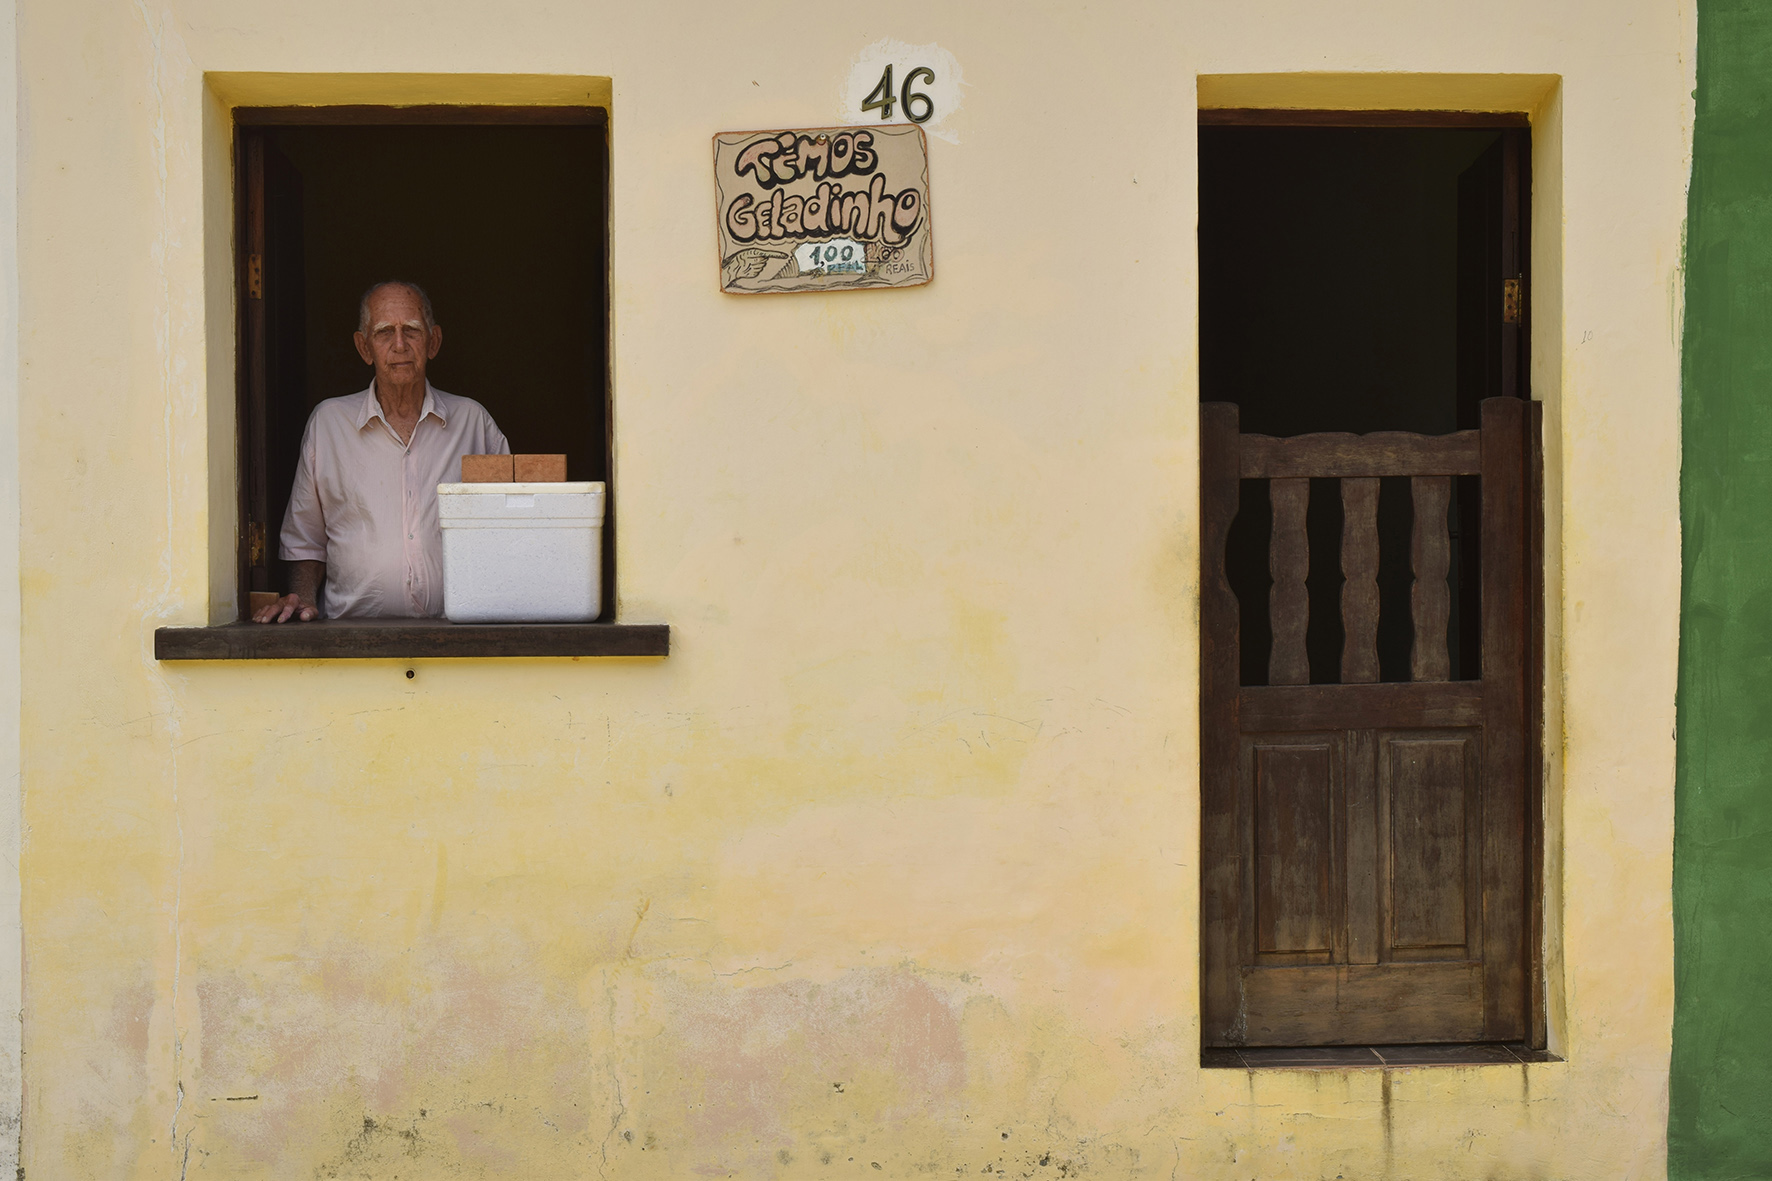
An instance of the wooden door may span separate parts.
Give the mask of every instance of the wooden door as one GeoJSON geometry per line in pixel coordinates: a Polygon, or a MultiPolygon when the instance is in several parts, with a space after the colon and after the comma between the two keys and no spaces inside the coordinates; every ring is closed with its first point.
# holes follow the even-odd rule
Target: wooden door
{"type": "Polygon", "coordinates": [[[1500,396],[1481,402],[1479,428],[1442,436],[1317,434],[1285,438],[1240,434],[1235,404],[1202,404],[1202,932],[1203,1040],[1209,1047],[1523,1040],[1528,1028],[1528,647],[1529,439],[1538,421],[1529,402],[1500,396]],[[1272,508],[1267,613],[1272,638],[1265,685],[1240,684],[1239,604],[1226,571],[1226,549],[1244,481],[1266,481],[1272,508]],[[1412,508],[1408,553],[1412,642],[1408,681],[1381,682],[1379,654],[1380,480],[1406,476],[1412,508]],[[1454,479],[1472,476],[1479,484],[1480,676],[1454,681],[1449,653],[1452,547],[1448,519],[1454,479]],[[1310,607],[1305,585],[1313,560],[1340,565],[1340,683],[1312,685],[1306,647],[1310,607]],[[1313,481],[1338,490],[1343,523],[1338,555],[1312,555],[1306,525],[1313,481]]]}

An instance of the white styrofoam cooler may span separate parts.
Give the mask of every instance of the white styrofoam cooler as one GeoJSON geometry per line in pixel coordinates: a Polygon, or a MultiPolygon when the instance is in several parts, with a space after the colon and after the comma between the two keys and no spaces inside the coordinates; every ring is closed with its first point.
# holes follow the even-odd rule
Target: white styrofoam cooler
{"type": "Polygon", "coordinates": [[[451,621],[469,623],[510,622],[589,622],[601,613],[601,542],[606,488],[602,482],[520,483],[445,483],[438,486],[442,538],[445,615],[451,621]]]}

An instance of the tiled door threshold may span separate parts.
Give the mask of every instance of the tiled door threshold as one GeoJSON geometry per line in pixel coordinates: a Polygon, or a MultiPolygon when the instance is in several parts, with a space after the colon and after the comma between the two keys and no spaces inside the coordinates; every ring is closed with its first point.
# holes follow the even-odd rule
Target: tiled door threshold
{"type": "Polygon", "coordinates": [[[1535,1050],[1513,1043],[1300,1047],[1202,1048],[1201,1066],[1209,1069],[1318,1068],[1393,1067],[1539,1064],[1562,1061],[1560,1057],[1543,1050],[1535,1050]]]}

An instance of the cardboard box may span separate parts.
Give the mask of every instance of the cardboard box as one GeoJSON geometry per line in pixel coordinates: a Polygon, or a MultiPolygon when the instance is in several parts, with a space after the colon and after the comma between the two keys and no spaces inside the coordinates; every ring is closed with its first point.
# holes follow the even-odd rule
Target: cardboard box
{"type": "Polygon", "coordinates": [[[516,454],[514,458],[515,482],[564,482],[566,478],[566,456],[562,454],[516,454]]]}
{"type": "Polygon", "coordinates": [[[461,483],[513,483],[514,464],[512,455],[501,455],[464,455],[461,460],[461,483]]]}

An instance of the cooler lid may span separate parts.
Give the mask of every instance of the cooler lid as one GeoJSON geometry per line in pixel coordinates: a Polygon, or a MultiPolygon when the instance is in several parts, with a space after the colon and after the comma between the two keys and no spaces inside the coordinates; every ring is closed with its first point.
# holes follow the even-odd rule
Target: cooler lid
{"type": "Polygon", "coordinates": [[[604,486],[602,482],[582,482],[497,482],[475,483],[442,483],[438,485],[438,494],[443,495],[473,494],[524,495],[561,494],[582,495],[601,493],[604,486]]]}

